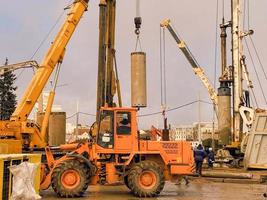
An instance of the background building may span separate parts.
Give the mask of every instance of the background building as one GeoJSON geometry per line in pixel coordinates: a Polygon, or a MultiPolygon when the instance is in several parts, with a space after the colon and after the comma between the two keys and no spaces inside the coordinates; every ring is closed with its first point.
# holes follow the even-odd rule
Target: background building
{"type": "MultiPolygon", "coordinates": [[[[198,136],[200,132],[200,140],[203,141],[208,139],[212,139],[213,127],[213,122],[195,122],[191,125],[183,125],[171,126],[173,127],[170,132],[170,138],[171,140],[198,141],[198,136]]],[[[214,136],[214,140],[218,140],[218,134],[217,127],[217,123],[215,123],[214,126],[214,132],[215,130],[214,136]]]]}

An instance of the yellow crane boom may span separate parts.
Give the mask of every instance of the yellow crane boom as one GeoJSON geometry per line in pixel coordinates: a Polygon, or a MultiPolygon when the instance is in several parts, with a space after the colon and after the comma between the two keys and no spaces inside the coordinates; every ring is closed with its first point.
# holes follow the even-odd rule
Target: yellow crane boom
{"type": "Polygon", "coordinates": [[[217,94],[213,86],[209,80],[203,69],[201,68],[192,54],[183,40],[179,38],[178,34],[175,31],[171,24],[169,19],[168,19],[161,21],[161,27],[163,27],[167,28],[170,33],[173,37],[181,50],[191,65],[193,70],[198,77],[199,77],[201,81],[207,89],[211,100],[217,107],[218,104],[218,99],[217,94]]]}
{"type": "Polygon", "coordinates": [[[71,11],[70,11],[66,20],[61,29],[57,35],[49,50],[43,60],[40,66],[30,83],[16,109],[12,115],[11,121],[25,121],[29,115],[48,80],[54,69],[57,64],[62,61],[65,49],[73,33],[83,14],[87,7],[88,0],[76,0],[73,4],[71,11]]]}
{"type": "Polygon", "coordinates": [[[39,67],[36,72],[18,105],[16,109],[12,115],[10,121],[0,121],[0,136],[1,138],[0,143],[9,143],[12,149],[12,142],[8,141],[9,139],[13,139],[16,144],[21,144],[23,148],[43,147],[47,146],[44,137],[41,133],[40,129],[35,123],[28,121],[28,117],[31,112],[41,93],[57,64],[61,63],[64,55],[65,49],[77,26],[84,13],[87,9],[89,0],[74,0],[73,4],[69,6],[70,10],[66,19],[60,30],[57,35],[39,67]]]}

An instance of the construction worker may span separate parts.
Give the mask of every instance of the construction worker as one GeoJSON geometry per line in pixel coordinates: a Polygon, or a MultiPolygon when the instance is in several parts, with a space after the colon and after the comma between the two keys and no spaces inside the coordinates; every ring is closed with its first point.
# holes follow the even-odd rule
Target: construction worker
{"type": "Polygon", "coordinates": [[[123,115],[122,113],[122,119],[117,127],[117,133],[120,134],[130,134],[131,130],[130,123],[129,117],[128,119],[128,114],[124,113],[123,115]]]}
{"type": "Polygon", "coordinates": [[[215,158],[214,153],[212,148],[209,148],[208,159],[208,167],[212,169],[213,167],[213,163],[215,162],[215,158]]]}
{"type": "Polygon", "coordinates": [[[194,151],[194,157],[196,168],[196,175],[197,173],[200,177],[202,174],[202,166],[204,158],[207,156],[206,152],[204,150],[202,145],[200,143],[194,151]]]}

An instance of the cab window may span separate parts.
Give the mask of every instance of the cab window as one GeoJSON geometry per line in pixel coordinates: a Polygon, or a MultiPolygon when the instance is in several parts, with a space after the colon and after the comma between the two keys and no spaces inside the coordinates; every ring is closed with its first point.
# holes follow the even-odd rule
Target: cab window
{"type": "Polygon", "coordinates": [[[99,131],[97,141],[98,145],[99,145],[104,148],[113,148],[114,142],[114,133],[113,129],[114,117],[113,112],[109,111],[103,111],[101,114],[100,118],[99,131]]]}
{"type": "Polygon", "coordinates": [[[116,131],[117,129],[117,134],[120,135],[130,135],[131,133],[131,113],[129,112],[117,112],[116,116],[117,126],[116,131]]]}

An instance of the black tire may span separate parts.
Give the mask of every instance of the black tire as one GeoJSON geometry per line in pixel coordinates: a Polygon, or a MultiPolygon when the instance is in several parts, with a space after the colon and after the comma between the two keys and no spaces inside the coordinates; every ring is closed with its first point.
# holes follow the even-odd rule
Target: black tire
{"type": "Polygon", "coordinates": [[[158,196],[163,189],[165,184],[164,175],[163,176],[163,171],[157,163],[152,161],[146,160],[148,161],[143,161],[133,166],[130,170],[128,177],[128,181],[129,187],[134,195],[138,197],[153,197],[158,196]],[[149,177],[148,182],[144,183],[144,180],[143,182],[145,176],[149,177]]]}
{"type": "Polygon", "coordinates": [[[125,184],[127,188],[131,190],[130,186],[129,188],[128,176],[125,176],[124,179],[124,184],[125,184]]]}
{"type": "Polygon", "coordinates": [[[89,184],[90,178],[90,173],[89,169],[87,165],[77,160],[66,160],[56,166],[52,174],[51,183],[52,181],[52,186],[53,190],[57,193],[58,196],[68,198],[77,197],[81,197],[87,189],[89,184]],[[74,183],[64,183],[64,176],[66,177],[68,173],[75,173],[74,180],[70,180],[74,183]]]}

